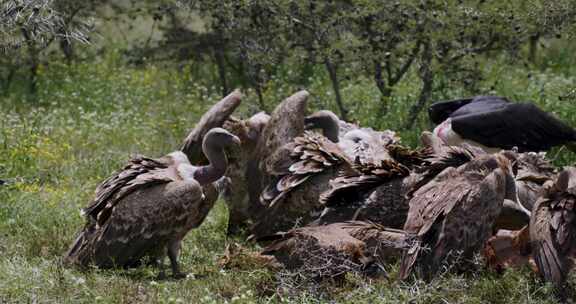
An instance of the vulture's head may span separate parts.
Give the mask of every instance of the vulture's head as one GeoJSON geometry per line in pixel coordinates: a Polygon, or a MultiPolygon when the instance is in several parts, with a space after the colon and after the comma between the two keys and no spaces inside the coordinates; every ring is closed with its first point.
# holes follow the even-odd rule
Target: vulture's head
{"type": "Polygon", "coordinates": [[[326,137],[333,142],[338,142],[339,130],[339,119],[337,115],[330,111],[326,110],[322,110],[314,113],[308,116],[304,120],[306,130],[317,129],[321,129],[326,137]]]}
{"type": "Polygon", "coordinates": [[[559,173],[555,183],[554,183],[553,187],[549,187],[554,192],[568,192],[576,196],[576,167],[566,167],[563,171],[559,173]]]}
{"type": "Polygon", "coordinates": [[[517,194],[515,178],[515,168],[517,160],[517,154],[512,151],[504,151],[494,154],[487,154],[485,153],[475,157],[474,159],[461,168],[464,170],[470,170],[482,172],[485,177],[499,169],[500,173],[499,174],[504,180],[500,179],[505,183],[501,185],[505,188],[505,199],[510,200],[517,204],[519,200],[517,194]]]}
{"type": "Polygon", "coordinates": [[[203,141],[203,146],[206,151],[220,150],[232,146],[238,146],[242,143],[239,138],[228,131],[222,128],[214,128],[209,131],[205,134],[203,141]]]}
{"type": "Polygon", "coordinates": [[[505,173],[506,185],[505,183],[506,191],[505,198],[514,202],[518,205],[520,203],[517,192],[516,185],[515,177],[518,172],[518,162],[517,160],[518,156],[516,151],[502,151],[496,154],[495,157],[498,163],[498,167],[505,173]]]}
{"type": "Polygon", "coordinates": [[[270,119],[270,115],[269,115],[264,112],[260,112],[247,119],[246,124],[248,128],[248,137],[251,141],[256,142],[259,138],[264,128],[268,123],[270,119]]]}
{"type": "Polygon", "coordinates": [[[515,177],[518,173],[518,155],[516,151],[505,150],[497,154],[497,156],[499,159],[499,164],[502,169],[506,171],[506,169],[510,170],[511,174],[515,177]]]}

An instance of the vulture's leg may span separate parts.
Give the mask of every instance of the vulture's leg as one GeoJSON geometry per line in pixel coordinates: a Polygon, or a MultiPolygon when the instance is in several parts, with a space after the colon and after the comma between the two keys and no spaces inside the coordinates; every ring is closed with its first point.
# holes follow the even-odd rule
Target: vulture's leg
{"type": "Polygon", "coordinates": [[[165,252],[163,252],[163,254],[159,256],[155,257],[151,257],[151,259],[149,263],[149,266],[156,267],[159,271],[159,272],[156,279],[160,281],[161,280],[165,280],[167,277],[165,271],[166,266],[165,268],[164,258],[165,252]]]}
{"type": "Polygon", "coordinates": [[[179,239],[168,244],[168,256],[170,260],[172,271],[174,278],[180,279],[186,277],[186,273],[181,272],[180,269],[178,262],[178,258],[181,246],[181,242],[179,239]]]}

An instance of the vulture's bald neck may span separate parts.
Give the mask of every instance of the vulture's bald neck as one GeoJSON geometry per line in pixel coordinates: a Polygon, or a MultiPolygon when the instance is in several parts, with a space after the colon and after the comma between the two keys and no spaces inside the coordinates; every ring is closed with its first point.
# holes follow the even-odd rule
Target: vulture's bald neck
{"type": "Polygon", "coordinates": [[[194,178],[202,185],[205,185],[216,181],[222,177],[225,173],[228,165],[228,161],[222,144],[213,141],[208,139],[203,142],[203,151],[209,161],[208,165],[198,167],[194,174],[194,178]]]}
{"type": "Polygon", "coordinates": [[[322,130],[323,135],[331,141],[335,143],[339,143],[339,132],[340,128],[339,123],[339,119],[333,114],[331,115],[327,115],[321,119],[317,121],[315,127],[316,127],[322,130]]]}
{"type": "Polygon", "coordinates": [[[332,122],[324,124],[326,126],[322,128],[323,132],[323,135],[331,141],[335,143],[339,143],[339,127],[337,122],[332,122]]]}

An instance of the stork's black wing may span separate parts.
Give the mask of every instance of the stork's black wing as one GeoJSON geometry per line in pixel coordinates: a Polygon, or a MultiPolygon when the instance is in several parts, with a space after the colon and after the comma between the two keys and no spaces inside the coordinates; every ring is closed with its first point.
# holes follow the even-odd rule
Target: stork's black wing
{"type": "Polygon", "coordinates": [[[509,100],[503,97],[493,96],[475,96],[475,97],[445,101],[437,102],[431,105],[428,110],[429,117],[433,123],[438,124],[442,123],[445,120],[450,117],[454,117],[470,113],[483,112],[504,106],[508,104],[509,100]]]}
{"type": "Polygon", "coordinates": [[[511,104],[509,100],[503,97],[495,96],[475,96],[470,103],[464,105],[458,109],[453,112],[450,116],[452,118],[465,115],[496,111],[505,108],[511,104]]]}
{"type": "Polygon", "coordinates": [[[532,151],[542,151],[547,150],[554,146],[559,145],[576,140],[576,130],[530,103],[508,103],[496,102],[490,103],[474,102],[453,113],[452,120],[452,129],[465,139],[474,141],[489,147],[496,147],[507,149],[518,147],[519,152],[532,151]]]}
{"type": "Polygon", "coordinates": [[[451,114],[463,106],[469,104],[474,98],[466,98],[464,99],[459,99],[447,101],[443,101],[437,102],[431,105],[428,109],[428,114],[431,121],[435,124],[439,124],[451,116],[451,114]]]}

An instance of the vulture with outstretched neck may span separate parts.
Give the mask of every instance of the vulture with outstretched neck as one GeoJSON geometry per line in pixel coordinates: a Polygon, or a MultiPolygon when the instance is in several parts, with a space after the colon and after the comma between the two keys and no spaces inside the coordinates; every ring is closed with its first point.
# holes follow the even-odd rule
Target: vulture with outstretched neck
{"type": "Polygon", "coordinates": [[[433,132],[450,145],[458,145],[464,141],[481,147],[490,152],[496,152],[503,148],[507,150],[517,147],[519,152],[540,151],[545,151],[555,146],[562,145],[567,145],[571,150],[575,150],[576,136],[576,129],[567,125],[552,115],[543,111],[531,103],[514,103],[503,97],[491,96],[478,96],[471,98],[440,102],[433,104],[429,109],[429,116],[433,123],[438,124],[433,132]]]}
{"type": "Polygon", "coordinates": [[[176,151],[158,159],[139,157],[132,158],[126,166],[97,187],[95,198],[83,211],[87,221],[65,256],[65,263],[82,267],[93,265],[103,268],[138,266],[147,257],[151,263],[158,262],[168,253],[174,277],[183,277],[178,261],[181,242],[188,231],[200,225],[216,201],[218,193],[214,183],[223,176],[227,168],[227,160],[224,148],[240,144],[240,139],[225,130],[214,126],[221,125],[224,121],[239,104],[241,96],[240,91],[235,91],[218,103],[204,115],[186,139],[182,151],[176,151]],[[191,160],[200,160],[204,158],[208,160],[208,165],[193,166],[191,160]],[[191,140],[199,143],[198,138],[202,138],[201,150],[191,144],[191,140]]]}
{"type": "Polygon", "coordinates": [[[521,229],[529,224],[532,209],[536,201],[543,193],[545,183],[552,180],[556,176],[556,171],[550,162],[545,157],[544,152],[537,153],[533,152],[519,153],[515,166],[517,170],[515,177],[518,201],[514,202],[509,200],[505,200],[503,209],[495,225],[496,229],[517,230],[521,229]]]}
{"type": "Polygon", "coordinates": [[[533,209],[530,224],[530,236],[532,248],[532,253],[540,274],[545,280],[553,283],[561,292],[576,255],[576,167],[569,167],[560,173],[555,182],[548,182],[545,186],[545,193],[536,203],[533,209]]]}
{"type": "Polygon", "coordinates": [[[480,155],[458,168],[450,167],[444,170],[438,175],[415,192],[409,203],[410,207],[404,229],[408,233],[417,235],[419,241],[404,254],[400,269],[400,279],[407,279],[416,267],[423,278],[429,280],[439,270],[441,265],[446,262],[450,264],[457,260],[460,253],[465,260],[472,258],[475,253],[482,248],[486,240],[491,236],[494,223],[502,210],[504,199],[516,200],[516,195],[514,179],[511,168],[516,156],[511,152],[506,151],[494,155],[486,154],[480,155]]]}

